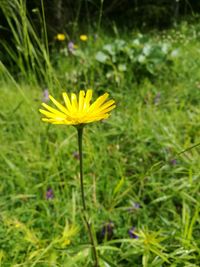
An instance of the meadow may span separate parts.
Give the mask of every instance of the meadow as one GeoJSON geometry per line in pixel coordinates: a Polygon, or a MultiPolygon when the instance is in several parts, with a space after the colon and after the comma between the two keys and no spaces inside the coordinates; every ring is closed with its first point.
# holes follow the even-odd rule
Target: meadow
{"type": "Polygon", "coordinates": [[[93,89],[95,99],[107,91],[116,102],[116,107],[107,120],[88,124],[85,129],[83,143],[84,181],[86,202],[92,223],[92,230],[96,240],[100,267],[166,267],[200,267],[200,182],[199,139],[200,129],[200,72],[199,25],[183,21],[180,25],[161,32],[154,31],[146,33],[135,32],[122,32],[114,26],[110,33],[102,30],[81,33],[87,35],[86,40],[81,40],[79,31],[73,38],[73,42],[65,35],[64,40],[54,39],[48,50],[44,43],[30,31],[30,37],[25,26],[26,42],[22,42],[14,35],[19,50],[15,53],[12,47],[8,47],[6,56],[12,58],[11,72],[0,60],[0,106],[1,140],[0,163],[0,222],[0,266],[5,267],[57,267],[68,267],[93,266],[91,248],[86,227],[83,219],[79,175],[79,157],[75,127],[63,125],[51,125],[41,121],[41,115],[38,111],[43,101],[53,106],[48,97],[49,92],[62,103],[62,91],[77,93],[81,90],[93,89]]]}

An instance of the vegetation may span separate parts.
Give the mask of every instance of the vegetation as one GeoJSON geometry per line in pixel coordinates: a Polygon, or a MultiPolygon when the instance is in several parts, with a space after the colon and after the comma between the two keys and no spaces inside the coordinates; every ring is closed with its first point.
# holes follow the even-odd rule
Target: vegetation
{"type": "Polygon", "coordinates": [[[49,103],[48,93],[61,100],[62,91],[75,92],[92,88],[96,97],[107,91],[116,102],[117,106],[108,120],[88,125],[85,129],[83,142],[84,180],[86,200],[98,246],[100,266],[111,267],[135,267],[139,266],[148,267],[196,267],[200,265],[200,227],[199,144],[200,124],[199,120],[200,82],[199,24],[190,24],[186,21],[163,32],[153,31],[145,34],[138,31],[122,31],[114,25],[110,34],[99,27],[99,31],[82,32],[88,36],[81,39],[75,31],[73,39],[64,32],[61,39],[56,35],[52,42],[48,44],[44,18],[41,14],[42,35],[38,35],[32,22],[27,18],[23,1],[16,1],[15,12],[10,11],[0,3],[9,24],[12,44],[1,42],[7,52],[1,55],[5,60],[0,61],[0,103],[1,107],[0,114],[1,131],[0,174],[1,183],[0,190],[0,266],[26,267],[41,267],[58,266],[67,267],[92,266],[92,252],[83,218],[79,182],[79,168],[76,133],[73,127],[49,125],[42,122],[39,110],[42,101],[49,103]]]}

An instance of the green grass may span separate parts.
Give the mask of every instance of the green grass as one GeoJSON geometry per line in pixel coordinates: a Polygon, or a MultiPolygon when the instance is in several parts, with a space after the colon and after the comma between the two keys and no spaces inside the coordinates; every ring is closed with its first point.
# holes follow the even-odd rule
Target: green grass
{"type": "MultiPolygon", "coordinates": [[[[142,65],[137,70],[124,55],[118,54],[116,63],[101,64],[95,58],[96,53],[101,50],[103,45],[114,42],[117,37],[101,33],[95,43],[91,36],[88,43],[80,43],[77,38],[78,48],[75,55],[64,56],[57,46],[51,55],[57,82],[49,89],[59,99],[63,90],[69,91],[92,87],[97,97],[102,91],[109,91],[118,105],[108,120],[86,126],[84,134],[84,168],[86,199],[93,223],[94,231],[97,235],[101,266],[152,267],[170,266],[175,267],[196,267],[200,265],[200,221],[199,217],[200,203],[199,172],[200,168],[199,153],[199,146],[180,154],[184,150],[199,143],[200,125],[199,117],[200,113],[199,103],[200,99],[200,64],[199,37],[190,38],[192,32],[198,32],[198,26],[185,26],[179,29],[182,36],[173,31],[166,32],[164,36],[152,34],[147,38],[151,42],[169,42],[174,50],[178,49],[178,55],[169,62],[163,61],[155,73],[151,73],[142,65]],[[102,237],[102,228],[113,222],[113,236],[109,241],[102,237]],[[121,73],[117,67],[118,62],[126,64],[126,71],[121,73]],[[128,231],[134,226],[137,239],[130,238],[128,231]]],[[[61,266],[67,267],[92,266],[87,231],[83,223],[78,171],[78,160],[74,155],[77,151],[76,130],[72,127],[48,125],[41,122],[39,110],[42,99],[42,86],[25,78],[17,83],[2,67],[2,74],[0,97],[1,148],[0,155],[0,176],[1,180],[0,191],[0,266],[5,267],[9,266],[38,267],[61,266]],[[50,187],[53,191],[53,198],[47,201],[46,192],[50,187]]],[[[136,37],[132,34],[119,37],[127,42],[136,37]]]]}

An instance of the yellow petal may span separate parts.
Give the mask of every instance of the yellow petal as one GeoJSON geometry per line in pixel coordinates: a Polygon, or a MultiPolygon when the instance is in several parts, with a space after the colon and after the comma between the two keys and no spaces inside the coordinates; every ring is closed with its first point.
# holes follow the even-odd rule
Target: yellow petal
{"type": "Polygon", "coordinates": [[[103,114],[105,115],[90,117],[92,118],[87,119],[86,123],[91,123],[89,122],[97,121],[101,120],[106,119],[109,117],[109,114],[103,114]]]}
{"type": "Polygon", "coordinates": [[[113,105],[103,110],[97,112],[97,114],[106,114],[107,113],[116,107],[116,105],[113,105]]]}
{"type": "Polygon", "coordinates": [[[57,110],[44,103],[42,103],[43,108],[44,107],[49,111],[53,113],[58,115],[59,116],[63,116],[64,114],[57,110]]]}
{"type": "Polygon", "coordinates": [[[105,109],[106,109],[110,106],[111,106],[116,102],[114,100],[110,100],[108,101],[102,105],[97,109],[96,110],[97,112],[102,111],[105,109]]]}
{"type": "Polygon", "coordinates": [[[88,90],[87,90],[85,99],[84,104],[83,110],[87,110],[89,108],[91,99],[92,99],[92,95],[93,91],[90,89],[88,90]]]}
{"type": "Polygon", "coordinates": [[[67,109],[56,100],[50,95],[49,96],[50,99],[58,108],[59,109],[63,112],[67,114],[68,114],[68,113],[67,109]]]}
{"type": "Polygon", "coordinates": [[[60,118],[61,119],[57,118],[53,119],[54,118],[49,119],[45,118],[42,118],[42,121],[47,122],[54,124],[67,124],[68,125],[73,124],[71,122],[60,118]]]}
{"type": "Polygon", "coordinates": [[[77,112],[78,110],[78,105],[77,98],[76,94],[72,93],[71,96],[71,103],[73,112],[77,112]]]}
{"type": "Polygon", "coordinates": [[[63,95],[63,98],[66,106],[69,111],[72,111],[72,106],[68,96],[66,92],[65,92],[61,95],[63,95]]]}
{"type": "Polygon", "coordinates": [[[48,117],[49,118],[57,118],[55,119],[59,118],[57,119],[61,118],[64,119],[66,118],[66,115],[62,114],[58,116],[58,115],[44,110],[40,109],[39,108],[40,113],[41,113],[48,117]]]}
{"type": "Polygon", "coordinates": [[[84,102],[85,98],[84,100],[85,93],[82,89],[79,93],[79,102],[78,107],[79,105],[79,111],[82,111],[84,104],[84,102]]]}
{"type": "Polygon", "coordinates": [[[99,97],[90,107],[88,111],[89,112],[90,112],[100,107],[105,101],[108,97],[109,95],[110,94],[106,93],[105,94],[99,97]]]}

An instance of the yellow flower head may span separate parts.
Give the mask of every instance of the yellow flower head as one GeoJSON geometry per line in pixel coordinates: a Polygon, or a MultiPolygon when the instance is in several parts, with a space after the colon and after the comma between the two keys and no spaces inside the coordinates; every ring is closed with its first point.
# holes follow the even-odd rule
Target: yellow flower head
{"type": "Polygon", "coordinates": [[[66,39],[65,35],[60,33],[61,34],[57,34],[55,38],[59,41],[64,41],[66,39]]]}
{"type": "Polygon", "coordinates": [[[41,109],[39,110],[42,114],[46,116],[46,118],[42,118],[43,121],[48,122],[53,124],[57,124],[76,125],[89,123],[100,120],[105,119],[109,117],[109,112],[116,107],[114,100],[106,101],[109,95],[110,94],[106,93],[99,97],[97,99],[94,103],[90,104],[92,97],[92,90],[88,89],[86,93],[82,89],[79,93],[79,98],[73,93],[71,94],[71,98],[70,100],[66,92],[63,93],[63,97],[65,105],[61,104],[51,96],[48,97],[54,104],[58,108],[56,109],[51,107],[45,103],[42,103],[42,105],[46,110],[41,109]]]}
{"type": "Polygon", "coordinates": [[[87,41],[88,40],[88,36],[86,35],[80,35],[80,40],[83,41],[87,41]]]}

